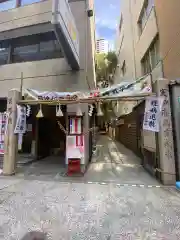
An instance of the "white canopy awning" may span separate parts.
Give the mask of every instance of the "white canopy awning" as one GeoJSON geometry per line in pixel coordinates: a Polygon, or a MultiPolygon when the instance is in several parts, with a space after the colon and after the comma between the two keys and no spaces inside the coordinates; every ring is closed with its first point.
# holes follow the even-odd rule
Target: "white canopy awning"
{"type": "Polygon", "coordinates": [[[103,89],[100,90],[100,95],[103,96],[113,96],[111,97],[126,96],[140,95],[143,93],[150,93],[152,92],[152,88],[151,79],[150,75],[146,75],[140,78],[135,81],[126,82],[122,82],[118,84],[116,84],[110,87],[103,89]]]}
{"type": "Polygon", "coordinates": [[[81,98],[85,97],[85,93],[79,92],[63,92],[45,91],[40,91],[32,89],[24,89],[24,96],[25,100],[29,99],[34,100],[55,100],[66,99],[70,98],[73,99],[73,97],[76,98],[81,98]]]}
{"type": "Polygon", "coordinates": [[[123,101],[124,107],[126,103],[127,104],[130,104],[127,102],[131,102],[131,106],[133,105],[134,107],[133,100],[137,105],[137,101],[145,99],[146,96],[152,95],[151,79],[149,75],[141,78],[131,83],[123,82],[106,89],[95,90],[84,92],[80,91],[74,92],[64,92],[46,91],[42,91],[31,89],[23,89],[24,100],[20,101],[22,103],[26,104],[31,101],[31,104],[36,104],[39,102],[46,104],[49,100],[52,103],[53,100],[54,104],[60,101],[65,104],[70,104],[74,102],[74,100],[79,102],[90,103],[99,99],[103,101],[123,101]],[[95,92],[96,94],[93,93],[95,92]]]}

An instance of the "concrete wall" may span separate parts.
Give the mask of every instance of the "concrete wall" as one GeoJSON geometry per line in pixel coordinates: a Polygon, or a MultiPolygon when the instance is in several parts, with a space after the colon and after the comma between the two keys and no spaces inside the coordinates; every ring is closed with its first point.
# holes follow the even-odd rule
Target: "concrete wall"
{"type": "Polygon", "coordinates": [[[87,84],[85,80],[85,72],[82,70],[76,73],[72,72],[64,59],[53,59],[51,60],[44,60],[35,62],[31,62],[19,63],[7,65],[0,66],[0,97],[6,97],[9,90],[13,88],[20,88],[21,76],[21,71],[23,74],[23,88],[31,88],[39,90],[62,91],[76,91],[81,89],[83,90],[87,90],[87,84]]]}
{"type": "Polygon", "coordinates": [[[46,0],[48,1],[44,1],[13,9],[6,11],[0,12],[0,32],[12,30],[18,28],[34,25],[51,21],[51,17],[52,13],[51,14],[52,5],[52,1],[50,0],[46,0]]]}
{"type": "Polygon", "coordinates": [[[179,101],[180,93],[180,87],[179,85],[175,85],[173,86],[172,87],[172,94],[173,112],[173,116],[172,114],[173,119],[175,138],[176,143],[175,146],[175,154],[177,161],[178,179],[179,181],[180,177],[180,124],[179,126],[180,118],[180,105],[179,101]]]}
{"type": "Polygon", "coordinates": [[[180,61],[180,36],[179,32],[180,20],[179,8],[180,10],[180,1],[178,0],[173,0],[169,1],[167,0],[163,1],[155,0],[155,4],[157,16],[157,20],[159,29],[160,43],[160,48],[162,56],[164,73],[164,76],[169,79],[173,79],[180,78],[180,69],[179,65],[180,61]]]}
{"type": "Polygon", "coordinates": [[[116,51],[118,55],[119,63],[119,68],[117,68],[115,79],[115,82],[118,82],[135,78],[142,76],[141,60],[149,48],[152,42],[158,33],[158,29],[156,17],[155,8],[152,8],[144,28],[141,34],[140,33],[138,23],[142,10],[145,0],[136,0],[138,1],[130,0],[122,0],[122,7],[121,14],[123,17],[123,25],[122,29],[117,38],[116,51]],[[124,77],[121,74],[121,70],[122,64],[125,59],[127,67],[126,73],[124,77]]]}
{"type": "Polygon", "coordinates": [[[137,77],[139,77],[142,75],[141,62],[142,59],[145,54],[149,48],[152,42],[158,33],[158,30],[156,20],[155,10],[153,7],[152,9],[146,24],[143,30],[141,35],[140,35],[138,40],[138,29],[137,22],[134,22],[133,20],[134,25],[133,28],[136,29],[135,33],[135,49],[136,61],[137,77]]]}
{"type": "MultiPolygon", "coordinates": [[[[87,45],[89,46],[88,49],[87,55],[89,59],[88,64],[88,68],[92,73],[91,77],[94,79],[94,82],[96,86],[96,81],[95,64],[95,57],[96,47],[96,43],[95,22],[95,13],[94,0],[89,0],[88,6],[88,10],[89,9],[93,10],[93,17],[89,18],[88,21],[87,29],[89,28],[90,30],[88,34],[87,35],[87,45]]],[[[89,79],[90,83],[92,80],[93,79],[89,79]]]]}
{"type": "MultiPolygon", "coordinates": [[[[8,92],[12,88],[19,88],[20,86],[21,71],[23,74],[23,87],[33,88],[39,90],[62,91],[67,91],[88,90],[90,86],[92,89],[95,85],[94,60],[92,50],[93,50],[92,45],[91,26],[87,14],[85,1],[76,1],[70,3],[70,6],[75,19],[77,28],[79,32],[80,50],[80,72],[73,72],[68,65],[65,58],[28,62],[5,65],[0,65],[0,97],[6,97],[8,92]],[[87,54],[85,53],[87,48],[87,54]]],[[[0,33],[5,30],[4,34],[10,34],[14,28],[20,29],[19,34],[23,32],[28,25],[31,30],[33,26],[41,28],[46,23],[51,22],[51,15],[52,1],[48,0],[43,2],[37,3],[3,12],[0,12],[0,33]]],[[[37,34],[38,32],[38,28],[36,28],[37,34]]],[[[27,33],[28,28],[26,28],[27,33]]]]}
{"type": "Polygon", "coordinates": [[[118,67],[115,74],[115,78],[114,79],[115,83],[118,83],[124,80],[129,81],[133,80],[135,77],[135,73],[134,54],[133,37],[132,26],[131,9],[130,0],[122,0],[121,7],[122,5],[122,10],[120,20],[122,17],[123,21],[121,31],[118,30],[117,34],[116,47],[116,51],[118,58],[118,67]],[[126,72],[124,76],[123,77],[121,68],[122,69],[123,64],[124,60],[126,64],[126,72]]]}

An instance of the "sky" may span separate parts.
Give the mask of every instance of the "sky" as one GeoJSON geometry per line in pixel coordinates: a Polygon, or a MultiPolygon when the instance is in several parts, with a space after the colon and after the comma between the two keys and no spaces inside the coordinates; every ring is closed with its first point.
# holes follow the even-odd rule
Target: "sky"
{"type": "Polygon", "coordinates": [[[116,35],[116,31],[120,16],[120,1],[122,0],[95,0],[95,7],[96,27],[96,38],[100,38],[101,37],[106,39],[109,41],[110,45],[113,45],[115,40],[116,35]]]}

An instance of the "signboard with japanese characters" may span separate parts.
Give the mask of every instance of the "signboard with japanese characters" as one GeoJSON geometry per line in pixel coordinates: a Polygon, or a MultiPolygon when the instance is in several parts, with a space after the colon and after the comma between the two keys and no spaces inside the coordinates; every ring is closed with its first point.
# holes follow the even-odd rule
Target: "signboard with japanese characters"
{"type": "Polygon", "coordinates": [[[18,105],[17,106],[17,118],[16,125],[14,131],[15,134],[24,134],[26,131],[26,107],[18,105]]]}
{"type": "Polygon", "coordinates": [[[7,125],[7,114],[3,112],[1,112],[0,115],[0,155],[3,154],[4,154],[4,143],[6,131],[7,125]]]}
{"type": "Polygon", "coordinates": [[[160,114],[162,106],[163,100],[159,98],[155,97],[148,97],[146,100],[145,111],[144,116],[143,129],[146,130],[154,132],[159,132],[160,128],[160,114]]]}

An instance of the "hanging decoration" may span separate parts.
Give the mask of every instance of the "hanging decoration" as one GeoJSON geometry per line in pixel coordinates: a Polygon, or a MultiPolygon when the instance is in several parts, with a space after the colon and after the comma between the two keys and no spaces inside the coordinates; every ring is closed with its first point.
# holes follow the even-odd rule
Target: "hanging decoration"
{"type": "Polygon", "coordinates": [[[144,117],[143,125],[143,129],[146,130],[154,132],[159,132],[160,130],[160,115],[164,100],[164,98],[151,97],[147,97],[149,98],[146,98],[145,110],[144,117]]]}
{"type": "Polygon", "coordinates": [[[62,117],[63,115],[63,113],[61,109],[61,105],[59,103],[58,107],[56,104],[56,116],[58,117],[62,117]]]}
{"type": "Polygon", "coordinates": [[[42,106],[40,104],[40,108],[36,116],[36,118],[43,118],[44,117],[42,111],[42,106]]]}
{"type": "Polygon", "coordinates": [[[17,105],[17,118],[16,125],[14,131],[15,134],[24,134],[26,131],[26,108],[25,106],[17,105]]]}
{"type": "Polygon", "coordinates": [[[0,155],[3,154],[4,154],[4,144],[7,126],[8,117],[6,113],[4,112],[2,113],[0,113],[0,155]]]}
{"type": "Polygon", "coordinates": [[[31,113],[31,109],[30,105],[27,105],[26,112],[26,116],[29,117],[31,113]]]}
{"type": "Polygon", "coordinates": [[[102,111],[100,103],[98,103],[97,110],[97,116],[103,116],[104,115],[102,111]]]}
{"type": "Polygon", "coordinates": [[[23,136],[23,134],[18,134],[18,150],[22,150],[23,136]]]}
{"type": "Polygon", "coordinates": [[[83,116],[81,109],[81,107],[80,102],[77,106],[77,109],[76,116],[83,116]]]}
{"type": "Polygon", "coordinates": [[[89,116],[92,116],[94,107],[93,105],[90,105],[89,114],[88,112],[89,116]]]}

